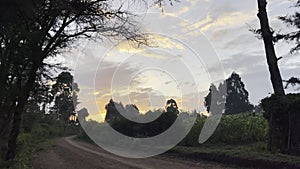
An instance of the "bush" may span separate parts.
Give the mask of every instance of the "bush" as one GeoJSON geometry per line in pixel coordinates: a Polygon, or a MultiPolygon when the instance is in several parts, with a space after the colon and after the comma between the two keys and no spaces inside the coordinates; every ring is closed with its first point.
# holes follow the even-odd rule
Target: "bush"
{"type": "MultiPolygon", "coordinates": [[[[260,141],[265,141],[267,138],[268,129],[268,125],[267,121],[262,114],[246,113],[240,113],[242,114],[230,115],[226,115],[222,116],[221,120],[216,130],[206,143],[221,144],[239,144],[252,143],[260,141]]],[[[179,144],[186,146],[195,146],[199,145],[198,141],[200,133],[207,117],[198,116],[195,124],[190,132],[184,140],[179,144]]]]}
{"type": "Polygon", "coordinates": [[[279,150],[283,153],[290,153],[300,155],[300,138],[299,134],[300,126],[300,94],[289,94],[285,96],[279,96],[273,95],[262,100],[262,106],[265,111],[265,117],[269,120],[271,131],[270,129],[269,146],[268,144],[269,149],[274,151],[279,150]]]}
{"type": "Polygon", "coordinates": [[[33,137],[32,134],[26,133],[21,133],[18,138],[18,150],[16,158],[14,160],[14,164],[9,168],[16,169],[21,169],[19,168],[26,169],[30,169],[31,167],[31,163],[35,150],[35,146],[37,142],[33,137]]]}

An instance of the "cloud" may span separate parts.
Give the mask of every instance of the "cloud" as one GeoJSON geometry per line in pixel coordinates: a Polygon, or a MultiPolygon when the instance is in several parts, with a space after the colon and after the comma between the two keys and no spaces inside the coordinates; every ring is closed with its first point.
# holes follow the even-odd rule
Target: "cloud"
{"type": "Polygon", "coordinates": [[[254,17],[255,19],[255,14],[253,13],[236,12],[232,12],[216,18],[214,20],[202,25],[200,28],[201,31],[207,31],[211,29],[218,29],[224,27],[230,27],[239,26],[244,24],[249,21],[253,20],[254,17]]]}
{"type": "Polygon", "coordinates": [[[119,43],[115,46],[115,49],[120,52],[129,53],[139,53],[145,50],[146,49],[145,46],[139,45],[138,44],[134,42],[123,41],[119,43]]]}
{"type": "Polygon", "coordinates": [[[183,50],[184,48],[184,46],[180,43],[179,43],[172,39],[172,37],[164,35],[156,34],[151,34],[150,33],[149,38],[152,42],[153,43],[157,45],[154,45],[160,48],[169,49],[176,49],[183,50]]]}
{"type": "Polygon", "coordinates": [[[189,12],[190,11],[190,7],[188,6],[183,6],[182,8],[175,12],[165,12],[169,15],[178,16],[180,16],[189,12]]]}
{"type": "MultiPolygon", "coordinates": [[[[80,87],[83,91],[80,98],[83,102],[82,106],[88,106],[92,113],[105,112],[104,107],[113,94],[123,100],[128,100],[128,97],[143,110],[152,105],[163,106],[168,96],[178,99],[178,103],[184,105],[185,109],[203,103],[203,98],[207,93],[202,93],[196,104],[183,102],[192,98],[195,86],[205,90],[209,87],[210,80],[216,81],[223,80],[222,64],[215,64],[219,58],[212,58],[212,54],[205,50],[209,48],[208,41],[203,40],[202,31],[214,46],[225,69],[226,77],[233,71],[239,72],[250,94],[250,100],[255,103],[260,99],[268,94],[272,89],[262,41],[257,39],[248,29],[247,24],[259,27],[256,15],[257,11],[256,1],[237,2],[236,0],[185,0],[173,6],[166,7],[164,13],[160,12],[147,18],[143,21],[146,32],[160,32],[149,36],[152,47],[142,46],[137,48],[136,44],[121,41],[107,56],[103,56],[110,46],[101,44],[86,45],[85,55],[80,61],[77,74],[80,87]],[[171,83],[174,79],[162,77],[155,73],[145,74],[138,77],[131,77],[148,67],[153,65],[167,70],[175,75],[180,83],[171,83]],[[187,67],[191,68],[196,78],[195,83],[185,79],[189,72],[183,69],[184,65],[178,63],[182,60],[188,62],[187,67]],[[192,52],[187,50],[187,46],[195,50],[204,61],[204,65],[196,62],[192,52]],[[187,91],[181,95],[176,86],[185,86],[187,91]],[[177,22],[182,20],[177,18],[182,18],[188,22],[177,22]],[[100,110],[96,109],[93,105],[97,104],[100,110]],[[208,71],[209,77],[204,76],[208,71]],[[99,68],[97,67],[99,62],[101,63],[99,68]]],[[[287,30],[285,26],[276,19],[278,15],[286,14],[287,10],[282,8],[288,6],[288,1],[275,0],[267,4],[272,28],[287,30]]],[[[295,56],[289,56],[281,60],[279,64],[284,78],[299,74],[299,58],[295,56]]],[[[286,56],[291,45],[276,45],[277,56],[286,56]]]]}

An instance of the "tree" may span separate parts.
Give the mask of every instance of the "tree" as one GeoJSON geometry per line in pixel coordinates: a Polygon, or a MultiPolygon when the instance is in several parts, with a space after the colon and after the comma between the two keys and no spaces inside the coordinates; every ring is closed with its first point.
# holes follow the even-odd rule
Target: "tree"
{"type": "Polygon", "coordinates": [[[177,104],[175,100],[173,99],[169,99],[168,101],[167,99],[166,106],[166,111],[169,112],[175,112],[173,113],[178,114],[179,113],[177,104]]]}
{"type": "Polygon", "coordinates": [[[43,79],[43,77],[39,74],[28,99],[25,107],[22,120],[22,124],[23,132],[31,133],[32,127],[33,126],[40,121],[39,120],[46,114],[46,106],[52,102],[53,100],[52,93],[51,95],[51,90],[50,79],[43,79]]]}
{"type": "Polygon", "coordinates": [[[123,106],[121,104],[115,103],[111,98],[109,102],[105,107],[106,111],[105,121],[108,122],[110,122],[117,119],[121,118],[122,114],[121,116],[120,111],[125,110],[123,106]]]}
{"type": "Polygon", "coordinates": [[[237,73],[233,72],[229,78],[227,79],[226,80],[227,93],[225,107],[225,114],[236,114],[244,112],[252,111],[253,109],[253,105],[249,103],[248,97],[249,97],[248,91],[245,88],[245,86],[241,79],[241,78],[237,73]]]}
{"type": "MultiPolygon", "coordinates": [[[[295,42],[296,46],[291,49],[290,53],[297,52],[300,48],[300,23],[299,21],[300,17],[300,13],[298,12],[296,12],[292,15],[280,16],[279,19],[281,20],[289,26],[295,27],[298,30],[290,32],[284,34],[280,34],[276,35],[276,38],[279,40],[291,41],[295,42]]],[[[298,0],[297,1],[294,7],[300,7],[300,1],[298,0]]]]}
{"type": "Polygon", "coordinates": [[[258,7],[259,11],[257,15],[259,19],[261,27],[260,29],[265,48],[266,56],[270,74],[271,78],[271,80],[275,95],[280,96],[284,96],[285,94],[284,90],[281,76],[278,65],[278,60],[279,60],[276,56],[276,55],[273,42],[274,42],[274,35],[273,37],[274,32],[270,29],[268,16],[267,14],[266,7],[267,3],[266,0],[258,0],[258,7]]]}
{"type": "MultiPolygon", "coordinates": [[[[291,26],[296,28],[298,30],[282,34],[277,34],[276,37],[279,40],[290,41],[295,42],[296,46],[291,49],[290,52],[291,54],[300,50],[300,21],[299,23],[300,17],[300,13],[298,12],[296,12],[292,15],[280,16],[279,19],[283,21],[287,26],[291,26]]],[[[285,87],[286,89],[289,84],[293,85],[300,84],[300,82],[299,78],[293,77],[292,77],[288,80],[283,82],[287,82],[287,83],[285,87]]],[[[299,8],[300,6],[300,1],[298,0],[295,5],[294,7],[299,8]]]]}
{"type": "Polygon", "coordinates": [[[57,119],[61,119],[66,123],[70,122],[69,121],[69,117],[73,114],[75,113],[76,106],[78,105],[77,94],[79,91],[78,84],[74,83],[73,76],[68,72],[63,72],[59,74],[57,78],[55,78],[55,83],[52,87],[52,91],[51,91],[54,98],[54,105],[51,109],[51,112],[56,114],[57,118],[57,119]]]}
{"type": "Polygon", "coordinates": [[[214,84],[211,84],[208,95],[203,99],[205,100],[204,104],[206,107],[208,112],[215,113],[211,111],[211,106],[212,108],[213,106],[215,110],[225,109],[221,112],[224,112],[224,114],[236,114],[253,110],[253,105],[249,102],[248,98],[249,96],[248,92],[245,88],[245,86],[241,79],[241,78],[237,73],[233,72],[230,77],[226,79],[223,83],[220,83],[218,88],[218,90],[214,84]],[[226,92],[221,92],[224,90],[226,92]]]}
{"type": "Polygon", "coordinates": [[[286,102],[285,93],[281,76],[280,71],[278,65],[278,60],[281,58],[277,58],[274,47],[274,41],[276,41],[276,38],[274,38],[274,31],[270,30],[269,21],[266,9],[267,4],[266,0],[258,0],[258,9],[259,11],[257,15],[260,22],[260,26],[261,26],[260,30],[264,43],[266,56],[270,74],[271,78],[271,82],[273,87],[274,93],[274,97],[272,98],[272,102],[264,101],[263,108],[264,106],[265,111],[269,113],[268,118],[269,123],[269,127],[268,150],[276,149],[280,149],[282,152],[288,145],[287,141],[290,136],[288,134],[291,129],[289,126],[291,116],[287,113],[283,107],[286,106],[286,102]],[[278,105],[271,107],[266,104],[271,104],[278,105]]]}
{"type": "Polygon", "coordinates": [[[206,108],[207,112],[213,113],[211,109],[211,107],[219,107],[218,102],[219,100],[220,102],[220,99],[216,97],[219,95],[219,92],[217,88],[214,84],[211,84],[209,88],[209,92],[207,96],[204,99],[204,104],[206,108]],[[212,100],[213,99],[215,100],[212,100]]]}
{"type": "Polygon", "coordinates": [[[15,0],[4,0],[0,2],[1,9],[8,9],[0,18],[0,92],[0,153],[2,159],[7,160],[14,158],[15,154],[16,141],[20,128],[23,111],[34,85],[38,72],[44,72],[47,67],[50,69],[56,66],[44,63],[46,58],[55,56],[70,47],[74,42],[80,38],[99,39],[106,37],[114,39],[125,39],[144,44],[146,43],[144,35],[139,32],[139,28],[135,26],[134,15],[121,7],[114,7],[109,0],[91,0],[87,1],[73,0],[25,0],[21,1],[15,0]]]}
{"type": "Polygon", "coordinates": [[[89,114],[87,109],[86,108],[82,108],[82,109],[78,111],[78,118],[79,122],[86,122],[86,116],[87,118],[89,114]]]}
{"type": "Polygon", "coordinates": [[[293,86],[300,85],[300,78],[292,77],[288,80],[284,80],[284,82],[286,82],[285,90],[286,89],[287,89],[289,85],[293,86]]]}
{"type": "Polygon", "coordinates": [[[174,123],[178,116],[179,112],[177,104],[175,100],[174,99],[171,99],[167,100],[165,108],[166,110],[165,112],[161,114],[161,115],[157,120],[159,121],[161,129],[162,132],[168,129],[174,123]]]}

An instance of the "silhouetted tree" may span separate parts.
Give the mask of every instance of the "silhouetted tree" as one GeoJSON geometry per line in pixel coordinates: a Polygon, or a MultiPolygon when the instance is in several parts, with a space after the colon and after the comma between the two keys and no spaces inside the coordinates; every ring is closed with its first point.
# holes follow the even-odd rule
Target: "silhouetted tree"
{"type": "Polygon", "coordinates": [[[227,79],[226,80],[227,93],[225,107],[225,114],[236,114],[244,112],[252,111],[253,109],[253,105],[250,104],[248,99],[249,95],[247,89],[246,91],[245,86],[240,77],[238,74],[233,72],[229,78],[227,79]]]}
{"type": "MultiPolygon", "coordinates": [[[[283,85],[282,79],[278,65],[278,60],[281,58],[277,58],[274,47],[274,40],[277,40],[274,37],[274,31],[272,31],[269,25],[269,21],[266,8],[267,4],[266,0],[257,0],[259,13],[257,15],[259,19],[261,28],[260,30],[264,44],[267,61],[271,78],[271,81],[274,92],[274,97],[279,97],[272,100],[277,102],[273,104],[285,106],[285,93],[283,85]]],[[[286,142],[288,136],[286,134],[289,126],[281,122],[286,121],[286,117],[291,118],[286,112],[282,113],[282,107],[275,108],[266,110],[266,104],[264,108],[269,114],[268,118],[269,124],[269,130],[268,149],[270,150],[274,148],[278,149],[282,149],[284,146],[281,145],[287,145],[286,142]],[[281,135],[281,137],[275,137],[275,135],[281,135]],[[280,144],[272,144],[275,142],[280,144]]]]}
{"type": "Polygon", "coordinates": [[[77,98],[77,94],[79,91],[78,84],[74,83],[73,76],[69,73],[71,72],[63,72],[59,74],[57,78],[55,78],[55,83],[52,87],[52,94],[54,97],[54,105],[51,109],[51,112],[56,114],[58,119],[62,119],[65,123],[68,123],[70,115],[75,115],[75,110],[78,103],[77,98]]]}
{"type": "Polygon", "coordinates": [[[204,104],[207,110],[207,112],[211,112],[211,107],[218,107],[218,103],[219,99],[217,97],[219,94],[219,92],[217,88],[214,84],[211,84],[209,88],[209,92],[208,94],[204,99],[204,104]],[[213,99],[215,100],[212,100],[213,99]],[[212,105],[213,104],[215,105],[212,105]]]}
{"type": "Polygon", "coordinates": [[[286,89],[287,89],[289,85],[293,86],[300,85],[300,78],[292,77],[288,80],[284,80],[284,82],[286,82],[285,90],[286,89]]]}
{"type": "Polygon", "coordinates": [[[140,114],[138,107],[134,104],[129,104],[124,107],[126,115],[125,113],[125,115],[132,119],[135,118],[137,118],[140,114]]]}
{"type": "Polygon", "coordinates": [[[218,90],[214,84],[211,84],[208,95],[203,99],[205,100],[204,104],[206,107],[208,112],[215,113],[211,111],[211,107],[213,107],[217,110],[222,109],[222,107],[224,107],[224,111],[222,111],[226,114],[236,114],[253,110],[253,105],[249,103],[248,97],[249,97],[248,91],[245,88],[245,86],[240,77],[237,73],[233,72],[229,78],[219,85],[218,90]]]}
{"type": "MultiPolygon", "coordinates": [[[[295,42],[296,46],[292,48],[290,52],[297,52],[300,48],[300,23],[299,21],[300,17],[300,13],[296,11],[295,13],[291,15],[281,16],[278,18],[281,20],[289,26],[296,28],[296,30],[294,31],[283,34],[279,34],[275,37],[280,40],[283,39],[283,40],[295,42]]],[[[300,1],[298,0],[297,1],[294,6],[294,7],[299,8],[300,6],[300,1]]]]}
{"type": "Polygon", "coordinates": [[[55,65],[45,64],[45,59],[63,52],[66,48],[71,47],[72,43],[80,38],[100,39],[106,37],[117,39],[125,39],[141,43],[146,43],[145,38],[139,31],[133,19],[135,15],[120,7],[113,6],[110,1],[104,0],[92,0],[88,1],[70,0],[2,0],[0,4],[1,11],[4,11],[0,18],[0,24],[1,28],[0,35],[0,124],[0,154],[3,160],[8,160],[14,158],[15,154],[16,141],[20,128],[23,111],[33,87],[39,71],[44,72],[46,68],[52,69],[55,65]]]}
{"type": "Polygon", "coordinates": [[[173,112],[177,114],[178,114],[179,110],[178,112],[178,107],[176,101],[173,99],[169,99],[168,101],[167,99],[166,106],[166,111],[169,112],[173,112]]]}
{"type": "Polygon", "coordinates": [[[87,109],[85,108],[83,108],[76,113],[78,113],[78,117],[79,121],[86,122],[86,116],[87,118],[89,114],[87,109]]]}
{"type": "Polygon", "coordinates": [[[178,116],[179,112],[176,101],[173,99],[168,100],[166,103],[166,111],[162,110],[149,111],[144,114],[139,114],[137,106],[131,104],[123,106],[121,103],[116,103],[111,99],[105,107],[107,111],[105,119],[114,129],[121,133],[131,137],[149,137],[157,135],[165,131],[174,123],[178,116]],[[133,119],[136,118],[140,119],[142,121],[151,121],[146,123],[139,123],[128,119],[121,115],[122,110],[126,112],[124,113],[128,113],[127,116],[131,116],[133,119]]]}
{"type": "Polygon", "coordinates": [[[266,8],[267,3],[266,0],[258,0],[258,9],[259,11],[257,15],[259,19],[261,28],[260,29],[265,48],[266,56],[270,74],[271,78],[271,80],[275,95],[282,96],[286,95],[285,94],[284,90],[281,76],[280,71],[278,65],[278,60],[279,60],[276,56],[276,55],[273,42],[274,42],[274,31],[272,31],[269,25],[269,21],[267,13],[266,8]]]}
{"type": "Polygon", "coordinates": [[[123,105],[119,104],[115,102],[111,99],[110,99],[109,103],[105,106],[106,112],[106,114],[105,121],[108,122],[119,119],[121,116],[120,111],[124,110],[124,109],[123,105]]]}

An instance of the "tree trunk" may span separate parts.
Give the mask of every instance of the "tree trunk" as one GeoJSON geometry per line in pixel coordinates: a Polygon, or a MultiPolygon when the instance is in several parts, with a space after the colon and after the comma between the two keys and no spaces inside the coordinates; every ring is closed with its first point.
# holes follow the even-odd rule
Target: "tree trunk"
{"type": "MultiPolygon", "coordinates": [[[[274,47],[273,40],[273,34],[270,29],[268,17],[267,13],[266,8],[267,3],[266,0],[258,0],[258,7],[259,11],[257,15],[259,19],[261,28],[262,36],[264,43],[265,50],[267,62],[270,74],[272,86],[274,91],[275,95],[282,98],[282,102],[284,99],[285,93],[279,68],[278,65],[278,59],[277,59],[274,47]]],[[[276,127],[275,120],[274,118],[278,118],[278,114],[283,112],[267,112],[270,113],[269,125],[268,150],[272,150],[273,146],[274,139],[274,135],[279,134],[274,131],[274,127],[276,127]],[[277,114],[275,117],[274,113],[276,113],[277,114]]],[[[284,114],[282,114],[280,118],[282,119],[284,118],[284,114]]],[[[283,142],[285,138],[279,138],[283,140],[283,142]]],[[[285,127],[283,126],[279,126],[283,128],[285,127]]]]}
{"type": "MultiPolygon", "coordinates": [[[[7,148],[7,143],[9,131],[11,120],[11,114],[7,113],[9,112],[3,111],[1,111],[0,121],[0,153],[1,159],[5,159],[7,148]]],[[[1,107],[2,110],[3,110],[2,108],[4,107],[1,107]]]]}
{"type": "Polygon", "coordinates": [[[15,102],[11,102],[10,105],[7,101],[6,103],[8,104],[3,104],[0,108],[1,112],[0,110],[0,154],[2,159],[5,160],[6,156],[6,153],[8,144],[8,140],[11,124],[12,118],[15,108],[15,102]],[[9,105],[11,106],[8,106],[9,105]]]}
{"type": "Polygon", "coordinates": [[[271,80],[273,88],[275,95],[280,96],[284,96],[285,94],[281,76],[278,66],[278,60],[276,56],[273,41],[273,34],[270,29],[266,8],[267,3],[266,0],[258,0],[258,7],[259,11],[257,15],[260,21],[261,28],[263,41],[264,41],[266,56],[270,74],[271,76],[271,80]]]}
{"type": "Polygon", "coordinates": [[[38,69],[38,65],[40,64],[34,64],[30,72],[29,78],[19,97],[17,105],[14,113],[12,130],[11,130],[8,142],[8,148],[6,154],[6,160],[12,159],[14,158],[16,154],[17,142],[17,138],[19,134],[21,124],[22,120],[22,114],[27,101],[29,97],[30,92],[34,84],[36,77],[36,73],[38,69]]]}

